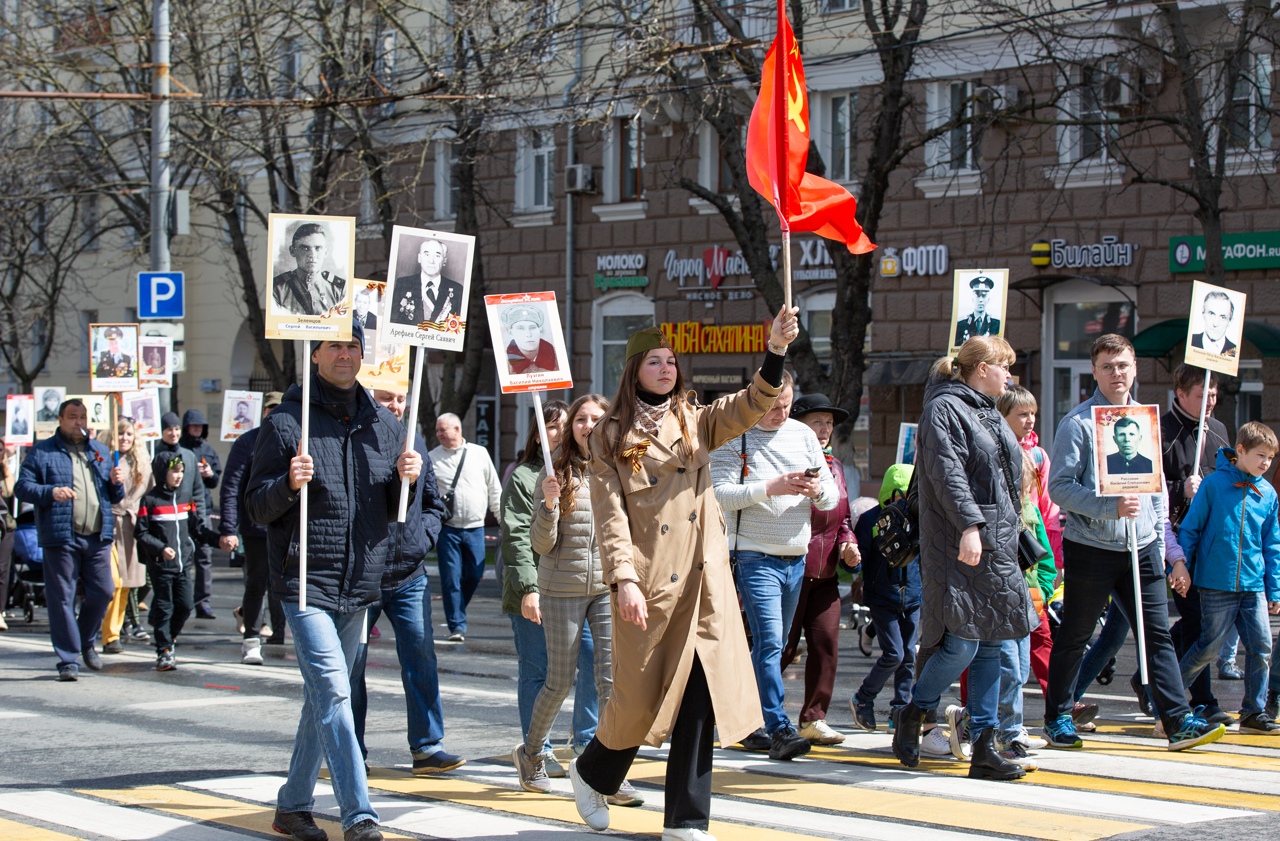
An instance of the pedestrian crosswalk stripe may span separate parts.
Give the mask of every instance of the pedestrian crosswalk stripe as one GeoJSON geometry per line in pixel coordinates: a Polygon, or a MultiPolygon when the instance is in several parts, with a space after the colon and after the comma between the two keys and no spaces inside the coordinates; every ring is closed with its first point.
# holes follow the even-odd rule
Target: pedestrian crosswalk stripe
{"type": "Polygon", "coordinates": [[[184,841],[245,841],[241,833],[130,808],[98,802],[87,797],[79,797],[61,792],[44,790],[0,794],[0,810],[60,826],[126,841],[147,841],[151,839],[180,838],[184,841]]]}
{"type": "MultiPolygon", "coordinates": [[[[1223,738],[1206,747],[1211,750],[1221,750],[1227,747],[1242,747],[1275,750],[1280,747],[1280,737],[1251,734],[1244,734],[1228,729],[1223,738]]],[[[1095,735],[1148,739],[1153,739],[1153,723],[1116,723],[1098,722],[1095,735]]]]}
{"type": "Polygon", "coordinates": [[[266,704],[277,705],[290,702],[290,699],[279,696],[251,695],[243,695],[221,692],[213,697],[173,699],[160,701],[142,702],[125,705],[122,709],[137,711],[156,711],[161,712],[208,707],[217,707],[250,704],[262,705],[266,704]]]}
{"type": "Polygon", "coordinates": [[[1084,752],[1103,755],[1138,757],[1203,766],[1228,767],[1238,770],[1270,773],[1276,775],[1276,787],[1271,790],[1280,790],[1280,756],[1260,756],[1245,754],[1229,754],[1206,749],[1195,749],[1180,751],[1170,751],[1163,745],[1143,744],[1115,741],[1104,741],[1085,739],[1084,752]]]}
{"type": "Polygon", "coordinates": [[[39,827],[35,827],[2,818],[0,818],[0,837],[12,841],[76,841],[77,836],[68,835],[39,827]]]}
{"type": "Polygon", "coordinates": [[[35,717],[39,714],[38,713],[19,711],[0,711],[0,719],[9,719],[35,717]]]}

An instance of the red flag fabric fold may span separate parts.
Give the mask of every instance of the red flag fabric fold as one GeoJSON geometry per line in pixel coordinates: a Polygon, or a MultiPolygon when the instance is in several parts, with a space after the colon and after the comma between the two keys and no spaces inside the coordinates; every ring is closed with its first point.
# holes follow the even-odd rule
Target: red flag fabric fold
{"type": "Polygon", "coordinates": [[[856,219],[856,200],[844,187],[806,171],[810,137],[807,91],[802,62],[794,34],[786,17],[783,2],[778,0],[778,33],[765,58],[759,94],[748,125],[746,159],[749,181],[752,187],[776,208],[783,231],[811,232],[844,242],[851,253],[864,253],[874,248],[856,219]]]}

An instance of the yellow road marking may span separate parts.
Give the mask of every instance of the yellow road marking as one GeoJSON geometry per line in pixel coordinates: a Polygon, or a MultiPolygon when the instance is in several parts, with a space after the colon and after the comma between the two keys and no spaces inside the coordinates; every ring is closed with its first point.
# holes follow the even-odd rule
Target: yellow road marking
{"type": "MultiPolygon", "coordinates": [[[[407,773],[374,768],[369,775],[370,788],[461,805],[572,824],[586,831],[572,799],[561,796],[537,794],[443,776],[419,778],[407,773]]],[[[732,835],[734,841],[795,841],[799,839],[813,839],[814,836],[762,827],[712,820],[709,831],[720,838],[732,835]]],[[[611,808],[609,830],[637,834],[655,834],[660,831],[661,817],[652,811],[629,808],[611,808]]]]}
{"type": "MultiPolygon", "coordinates": [[[[115,790],[85,790],[80,793],[134,807],[142,807],[198,821],[218,824],[261,833],[265,836],[280,838],[271,827],[275,808],[191,790],[159,785],[115,790]]],[[[340,821],[315,812],[314,817],[317,825],[326,830],[331,837],[342,837],[343,831],[340,821]]],[[[399,835],[383,830],[385,838],[409,841],[413,836],[399,835]]]]}
{"type": "MultiPolygon", "coordinates": [[[[789,806],[811,807],[815,804],[824,804],[823,808],[851,815],[895,819],[955,828],[990,832],[994,826],[1009,834],[1058,841],[1102,838],[1151,827],[1152,825],[980,802],[971,802],[924,793],[901,793],[877,788],[873,797],[851,798],[849,786],[722,769],[713,770],[713,791],[723,796],[732,796],[789,806]]],[[[632,767],[629,779],[661,783],[665,776],[665,762],[640,759],[632,767]]]]}
{"type": "MultiPolygon", "coordinates": [[[[1218,742],[1205,748],[1211,748],[1221,745],[1230,745],[1277,749],[1280,758],[1280,736],[1269,736],[1250,734],[1242,734],[1228,730],[1225,736],[1218,742]]],[[[1107,735],[1152,738],[1153,725],[1136,723],[1114,723],[1112,724],[1098,724],[1096,732],[1107,735]]],[[[1081,735],[1087,739],[1088,733],[1081,735]]]]}
{"type": "Polygon", "coordinates": [[[38,827],[30,826],[6,819],[0,818],[0,838],[8,839],[8,841],[75,841],[81,836],[74,836],[38,827]]]}
{"type": "Polygon", "coordinates": [[[1146,745],[1118,742],[1086,741],[1084,750],[1090,753],[1141,758],[1157,759],[1208,766],[1225,767],[1241,770],[1263,771],[1280,773],[1280,756],[1273,757],[1244,754],[1214,752],[1211,745],[1182,751],[1170,751],[1163,745],[1146,745]]]}

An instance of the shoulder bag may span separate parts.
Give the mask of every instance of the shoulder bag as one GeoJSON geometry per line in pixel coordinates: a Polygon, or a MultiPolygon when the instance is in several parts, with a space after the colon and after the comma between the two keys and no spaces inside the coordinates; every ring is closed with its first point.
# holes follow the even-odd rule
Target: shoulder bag
{"type": "Polygon", "coordinates": [[[455,493],[465,462],[467,451],[464,446],[458,465],[458,466],[448,492],[442,496],[441,500],[445,511],[444,523],[454,518],[455,514],[455,493]]]}
{"type": "Polygon", "coordinates": [[[1020,568],[1024,571],[1031,569],[1050,554],[1032,530],[1027,527],[1021,516],[1022,506],[1022,496],[1013,477],[1010,456],[999,426],[1004,424],[1003,419],[998,417],[993,423],[989,414],[980,410],[977,414],[980,421],[987,426],[996,443],[999,453],[1002,470],[1011,502],[1018,515],[1019,526],[1018,541],[1018,560],[1020,568]]]}

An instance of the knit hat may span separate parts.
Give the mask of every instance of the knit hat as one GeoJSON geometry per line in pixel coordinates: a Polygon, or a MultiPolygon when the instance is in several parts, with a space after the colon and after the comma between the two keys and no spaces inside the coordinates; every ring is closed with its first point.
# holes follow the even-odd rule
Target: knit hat
{"type": "Polygon", "coordinates": [[[352,340],[359,343],[363,352],[365,345],[365,332],[363,323],[363,319],[353,316],[352,325],[352,340]]]}
{"type": "Polygon", "coordinates": [[[628,340],[626,347],[626,356],[628,360],[635,355],[644,353],[657,348],[664,348],[671,349],[669,342],[659,327],[654,326],[637,331],[628,340]]]}
{"type": "Polygon", "coordinates": [[[163,414],[161,420],[161,430],[181,426],[181,422],[179,416],[175,413],[170,411],[163,414]]]}

